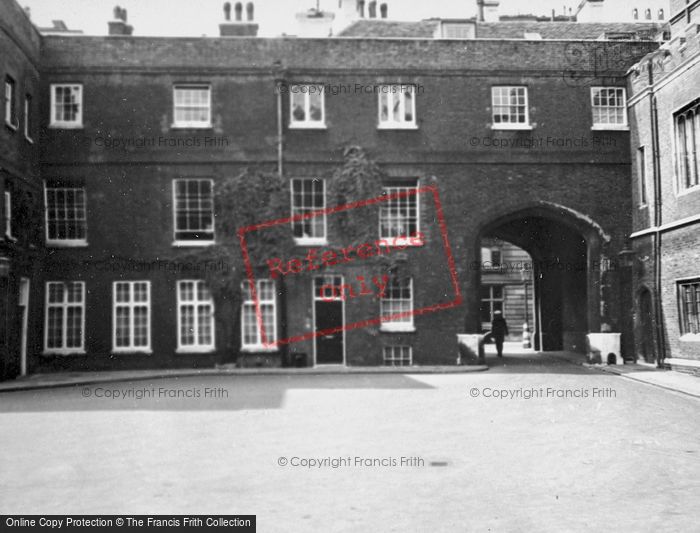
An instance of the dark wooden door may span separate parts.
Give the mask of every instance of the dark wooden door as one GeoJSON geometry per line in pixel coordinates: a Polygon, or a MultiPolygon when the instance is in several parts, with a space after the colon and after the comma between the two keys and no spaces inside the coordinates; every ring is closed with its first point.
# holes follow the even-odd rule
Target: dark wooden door
{"type": "Polygon", "coordinates": [[[337,301],[325,301],[317,300],[315,303],[315,332],[325,332],[316,337],[316,364],[344,364],[343,308],[343,302],[339,300],[337,301]]]}

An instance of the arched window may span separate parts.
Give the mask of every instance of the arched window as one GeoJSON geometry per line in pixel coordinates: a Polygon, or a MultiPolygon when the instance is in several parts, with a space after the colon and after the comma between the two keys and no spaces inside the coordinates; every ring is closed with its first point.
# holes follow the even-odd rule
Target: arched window
{"type": "Polygon", "coordinates": [[[382,3],[380,6],[380,11],[381,17],[382,19],[386,19],[388,15],[388,6],[386,3],[382,3]]]}
{"type": "Polygon", "coordinates": [[[372,18],[376,18],[376,9],[377,5],[375,0],[371,0],[368,5],[368,17],[374,19],[372,18]]]}
{"type": "Polygon", "coordinates": [[[239,22],[242,20],[242,3],[238,2],[235,5],[235,20],[239,22]]]}
{"type": "Polygon", "coordinates": [[[659,9],[658,14],[658,19],[660,20],[664,20],[665,16],[664,9],[659,9]]]}
{"type": "Polygon", "coordinates": [[[254,5],[252,2],[248,2],[246,6],[247,18],[248,21],[253,21],[254,19],[254,5]]]}
{"type": "Polygon", "coordinates": [[[645,12],[645,19],[647,20],[652,20],[651,9],[646,9],[645,12]]]}
{"type": "Polygon", "coordinates": [[[634,20],[638,20],[639,18],[639,12],[637,8],[633,9],[633,18],[634,20]]]}

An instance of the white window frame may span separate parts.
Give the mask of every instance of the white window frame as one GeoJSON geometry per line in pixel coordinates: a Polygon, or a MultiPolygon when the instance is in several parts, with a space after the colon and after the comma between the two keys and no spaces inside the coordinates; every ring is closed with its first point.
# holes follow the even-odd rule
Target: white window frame
{"type": "Polygon", "coordinates": [[[12,231],[12,196],[11,191],[6,190],[4,193],[4,207],[5,237],[12,241],[17,241],[12,231]]]}
{"type": "Polygon", "coordinates": [[[148,354],[152,353],[151,345],[152,341],[152,331],[151,282],[147,280],[131,280],[127,281],[113,281],[112,302],[112,353],[143,353],[148,354]],[[144,346],[136,346],[134,335],[134,309],[146,306],[147,312],[148,343],[144,346]],[[129,346],[117,346],[117,308],[129,308],[129,346]],[[137,302],[133,300],[134,292],[134,287],[138,284],[145,284],[146,288],[147,302],[137,302]],[[129,302],[117,302],[117,291],[119,285],[129,285],[129,302]]]}
{"type": "Polygon", "coordinates": [[[31,125],[32,127],[31,119],[33,115],[31,106],[33,98],[30,94],[25,94],[24,105],[24,134],[25,138],[28,142],[33,144],[33,139],[31,135],[31,125]]]}
{"type": "Polygon", "coordinates": [[[700,342],[700,329],[696,332],[686,331],[686,321],[690,321],[688,318],[688,311],[686,302],[684,298],[685,287],[690,286],[694,294],[691,297],[691,301],[696,307],[700,306],[700,296],[697,292],[696,286],[700,286],[700,278],[694,278],[696,279],[677,280],[677,302],[679,314],[679,327],[680,339],[684,341],[691,341],[700,342]]]}
{"type": "Polygon", "coordinates": [[[591,115],[593,123],[591,130],[618,130],[625,131],[629,130],[627,106],[627,95],[625,87],[613,86],[598,86],[596,87],[591,87],[590,93],[591,115]],[[597,93],[603,91],[622,91],[622,105],[618,107],[608,105],[604,106],[600,105],[595,105],[595,98],[597,93]],[[609,123],[595,122],[595,110],[597,109],[609,110],[610,109],[615,110],[622,109],[623,113],[623,123],[609,123]]]}
{"type": "MultiPolygon", "coordinates": [[[[384,215],[387,211],[391,214],[391,205],[395,202],[402,202],[414,198],[416,203],[415,230],[416,235],[420,233],[420,218],[421,213],[420,204],[420,194],[417,192],[407,196],[391,200],[387,200],[380,202],[378,231],[379,239],[388,241],[388,244],[396,246],[420,246],[424,243],[415,238],[411,238],[412,234],[393,236],[384,236],[382,233],[384,215]]],[[[388,195],[411,191],[416,191],[419,187],[419,182],[416,178],[415,185],[407,185],[402,182],[393,183],[389,182],[383,184],[382,193],[388,195]]],[[[404,219],[395,218],[394,220],[404,220],[404,224],[408,225],[412,221],[408,216],[404,219]]],[[[390,215],[387,219],[392,220],[390,215]]]]}
{"type": "Polygon", "coordinates": [[[325,91],[323,84],[295,84],[289,86],[289,108],[290,118],[289,129],[326,129],[325,91]],[[310,87],[315,87],[320,95],[321,107],[321,120],[312,120],[310,112],[311,94],[310,87]],[[294,98],[295,94],[304,94],[304,110],[305,120],[297,120],[294,116],[294,98]]]}
{"type": "Polygon", "coordinates": [[[177,280],[176,294],[177,292],[177,353],[210,353],[215,351],[216,347],[216,331],[215,306],[213,295],[207,286],[206,281],[194,279],[177,280]],[[209,306],[209,314],[211,321],[211,342],[207,344],[199,344],[200,331],[198,317],[198,308],[209,306]],[[183,344],[182,340],[183,314],[183,306],[190,306],[194,307],[193,334],[194,344],[183,344]],[[188,283],[193,284],[193,300],[183,300],[183,286],[188,283]],[[199,285],[204,285],[210,297],[209,299],[199,299],[199,285]]]}
{"type": "Polygon", "coordinates": [[[173,86],[173,119],[172,128],[191,129],[207,129],[212,128],[212,89],[210,84],[201,84],[193,83],[191,84],[177,84],[173,86]],[[207,109],[208,113],[208,121],[177,121],[177,94],[178,90],[207,90],[207,105],[199,105],[179,106],[180,108],[185,107],[191,107],[207,109]]]}
{"type": "Polygon", "coordinates": [[[676,195],[680,196],[700,190],[700,101],[695,101],[689,105],[685,105],[673,113],[672,129],[673,143],[674,171],[676,175],[675,183],[676,185],[676,195]],[[684,171],[681,171],[681,165],[684,165],[684,158],[681,157],[681,150],[687,154],[688,152],[687,139],[689,138],[688,131],[688,119],[689,115],[693,117],[691,129],[694,143],[692,152],[695,154],[694,169],[694,173],[697,183],[686,186],[686,182],[690,181],[684,171]],[[681,148],[680,135],[679,119],[683,116],[685,123],[685,132],[684,143],[681,148]]]}
{"type": "MultiPolygon", "coordinates": [[[[294,178],[290,180],[290,205],[291,215],[294,216],[324,209],[326,208],[326,180],[321,178],[294,178]],[[302,205],[296,207],[294,197],[294,184],[300,182],[306,182],[304,181],[321,182],[323,191],[322,192],[323,201],[322,206],[318,207],[313,206],[309,207],[302,205]]],[[[327,244],[327,218],[325,213],[307,220],[310,222],[317,218],[322,218],[323,222],[323,232],[322,236],[298,237],[294,235],[294,230],[298,224],[302,224],[308,221],[291,221],[292,232],[295,243],[301,246],[318,246],[327,244]]]]}
{"type": "MultiPolygon", "coordinates": [[[[529,106],[529,88],[524,85],[497,85],[491,87],[491,104],[492,124],[491,128],[494,130],[533,130],[531,123],[530,125],[529,106]],[[524,103],[524,112],[525,122],[515,122],[511,121],[505,122],[496,122],[495,117],[497,116],[496,111],[496,107],[521,107],[521,104],[496,104],[496,94],[501,91],[506,91],[510,98],[510,91],[514,89],[519,91],[523,89],[524,103]]],[[[511,115],[509,109],[508,117],[516,117],[520,115],[511,115]]],[[[498,116],[503,116],[499,114],[498,116]]]]}
{"type": "Polygon", "coordinates": [[[398,129],[418,129],[416,114],[416,106],[417,86],[414,84],[395,84],[383,84],[378,87],[378,129],[387,129],[391,130],[398,129]],[[411,114],[412,120],[408,121],[404,119],[406,112],[406,100],[404,96],[406,92],[412,93],[411,104],[411,114]],[[399,98],[399,114],[402,120],[394,121],[392,111],[395,98],[399,98]],[[382,101],[383,97],[387,97],[387,119],[382,121],[382,101]]]}
{"type": "Polygon", "coordinates": [[[85,282],[81,281],[47,281],[45,284],[45,304],[44,327],[44,348],[43,353],[48,354],[68,355],[69,354],[85,354],[85,337],[86,291],[85,282]],[[80,346],[74,347],[65,347],[68,335],[67,325],[68,309],[72,307],[79,307],[81,310],[81,326],[80,346]],[[63,309],[63,313],[61,331],[62,347],[48,347],[49,335],[49,309],[59,307],[63,309]],[[50,285],[59,284],[64,286],[64,297],[62,303],[50,303],[49,299],[50,293],[50,285]],[[78,284],[81,288],[81,302],[67,302],[67,298],[68,290],[66,285],[70,283],[78,284]]]}
{"type": "Polygon", "coordinates": [[[49,127],[60,129],[79,129],[83,127],[83,85],[74,83],[63,83],[59,84],[50,84],[50,118],[49,127]],[[69,88],[76,93],[76,103],[78,107],[75,120],[69,121],[62,119],[56,119],[56,88],[69,88]]]}
{"type": "Polygon", "coordinates": [[[173,222],[173,246],[180,247],[198,247],[211,246],[216,243],[216,230],[215,207],[214,180],[209,178],[187,177],[182,178],[177,178],[172,181],[172,200],[173,222]],[[211,233],[211,239],[206,238],[196,239],[178,239],[178,233],[188,231],[192,233],[200,232],[204,233],[208,231],[202,229],[190,230],[178,230],[177,191],[178,182],[188,182],[190,181],[208,181],[210,184],[212,206],[211,211],[212,226],[211,233]]]}
{"type": "Polygon", "coordinates": [[[16,80],[8,75],[5,78],[5,92],[4,90],[5,103],[4,107],[5,111],[5,123],[7,127],[14,131],[18,130],[18,118],[13,116],[16,110],[15,103],[17,88],[16,80]],[[13,118],[17,118],[17,123],[13,122],[13,118]]]}
{"type": "MultiPolygon", "coordinates": [[[[389,291],[392,279],[387,287],[384,295],[380,299],[380,312],[381,322],[380,331],[387,332],[414,332],[415,328],[413,311],[415,310],[414,301],[414,289],[413,276],[408,279],[408,287],[410,294],[409,298],[389,298],[389,291]],[[391,303],[406,303],[407,301],[409,310],[398,311],[401,313],[411,313],[406,317],[390,320],[385,320],[384,317],[388,314],[385,310],[385,306],[387,306],[391,303]]],[[[390,314],[398,314],[396,311],[390,314]]]]}
{"type": "MultiPolygon", "coordinates": [[[[256,300],[252,297],[252,290],[250,299],[246,298],[248,280],[244,280],[241,285],[242,296],[240,321],[241,323],[241,352],[278,352],[277,346],[266,346],[262,343],[260,325],[257,318],[256,300]],[[245,319],[246,314],[245,311],[246,307],[252,307],[255,313],[256,321],[256,343],[245,343],[245,328],[246,324],[245,319]]],[[[273,332],[265,331],[268,344],[273,344],[277,342],[277,290],[274,281],[270,279],[258,279],[255,287],[258,303],[261,309],[261,314],[263,304],[272,306],[273,326],[273,332]],[[262,292],[260,287],[263,283],[268,283],[272,285],[272,299],[263,300],[261,296],[262,292]]]]}
{"type": "Polygon", "coordinates": [[[384,366],[391,366],[395,367],[412,366],[413,362],[412,346],[408,345],[387,345],[382,347],[383,362],[384,366]],[[408,358],[403,357],[403,352],[407,351],[408,358]],[[398,351],[400,355],[397,358],[396,353],[398,351]],[[386,354],[390,354],[389,358],[386,354]],[[403,363],[407,360],[406,364],[403,363]]]}
{"type": "MultiPolygon", "coordinates": [[[[494,283],[483,283],[482,287],[489,287],[489,297],[485,299],[480,299],[480,310],[486,302],[488,305],[490,318],[489,323],[493,320],[494,314],[494,303],[500,302],[501,306],[501,312],[503,312],[505,305],[506,297],[505,292],[506,286],[502,284],[494,283]],[[501,290],[501,297],[499,298],[495,297],[493,289],[498,286],[501,290]]],[[[485,324],[481,320],[481,315],[480,318],[480,323],[485,324]]]]}
{"type": "Polygon", "coordinates": [[[87,214],[87,194],[86,187],[82,186],[61,186],[51,185],[45,181],[44,186],[45,223],[45,241],[47,246],[56,247],[82,247],[87,246],[88,225],[87,214]],[[78,239],[64,239],[50,238],[49,195],[49,190],[57,190],[82,191],[83,204],[83,210],[85,214],[84,219],[75,219],[84,223],[84,229],[85,237],[78,239]]]}

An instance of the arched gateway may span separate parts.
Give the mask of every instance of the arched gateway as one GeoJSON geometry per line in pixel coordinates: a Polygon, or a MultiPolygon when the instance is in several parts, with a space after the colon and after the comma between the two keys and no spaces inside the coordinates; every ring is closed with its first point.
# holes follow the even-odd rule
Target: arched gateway
{"type": "MultiPolygon", "coordinates": [[[[534,316],[530,326],[533,338],[533,347],[539,351],[566,350],[583,351],[585,347],[585,335],[590,332],[599,332],[610,311],[607,302],[611,286],[615,283],[611,277],[618,266],[605,255],[610,238],[598,224],[589,218],[567,207],[545,202],[539,202],[494,214],[478,228],[473,246],[474,257],[480,257],[483,239],[488,236],[508,242],[526,251],[532,259],[530,277],[534,291],[534,316]]],[[[479,330],[479,302],[475,301],[468,312],[468,331],[479,330]]],[[[472,286],[478,289],[481,284],[482,269],[472,269],[472,286]]],[[[522,265],[503,264],[502,269],[522,268],[522,265]]]]}

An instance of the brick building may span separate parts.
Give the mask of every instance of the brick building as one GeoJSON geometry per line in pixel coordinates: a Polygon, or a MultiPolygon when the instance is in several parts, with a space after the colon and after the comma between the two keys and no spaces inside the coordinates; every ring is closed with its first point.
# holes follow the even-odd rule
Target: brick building
{"type": "Polygon", "coordinates": [[[633,192],[634,196],[632,244],[634,272],[635,322],[635,354],[641,360],[656,363],[663,361],[674,368],[697,372],[700,367],[700,273],[697,266],[700,259],[700,158],[700,30],[700,1],[672,1],[671,41],[636,64],[629,75],[631,137],[633,157],[633,192]]]}
{"type": "MultiPolygon", "coordinates": [[[[236,37],[254,32],[252,21],[223,23],[221,38],[151,38],[128,36],[125,16],[114,18],[109,37],[38,35],[12,0],[0,0],[7,77],[15,71],[16,95],[29,91],[37,108],[33,144],[24,139],[21,125],[3,130],[3,171],[10,190],[22,183],[42,202],[41,216],[26,228],[40,227],[34,272],[10,264],[10,305],[18,306],[21,277],[30,280],[27,370],[211,366],[216,363],[281,364],[306,357],[309,364],[454,364],[457,353],[456,333],[481,331],[481,262],[482,238],[497,238],[522,248],[535,260],[533,330],[539,349],[582,348],[585,334],[609,328],[622,333],[627,355],[632,353],[630,272],[617,262],[632,230],[630,143],[626,109],[626,71],[659,45],[649,41],[479,40],[355,38],[315,39],[236,37]],[[328,262],[316,272],[278,277],[257,269],[254,289],[245,284],[236,301],[208,291],[203,270],[222,248],[238,254],[236,235],[220,226],[227,214],[215,193],[228,179],[252,167],[280,173],[288,183],[289,206],[281,216],[299,215],[284,224],[297,245],[285,259],[349,247],[339,214],[317,212],[337,201],[327,193],[349,147],[361,146],[387,177],[377,187],[384,199],[366,206],[365,218],[380,244],[366,261],[355,242],[350,261],[328,262]],[[264,344],[288,338],[297,339],[272,348],[264,344]],[[375,294],[361,284],[377,279],[375,294]],[[13,49],[25,31],[28,45],[13,49]],[[6,25],[6,12],[19,23],[6,25]],[[22,156],[11,150],[35,150],[22,156]]],[[[212,265],[225,277],[229,265],[212,265]]],[[[17,246],[8,236],[5,248],[17,246]]],[[[11,366],[6,378],[19,373],[11,366]]]]}

